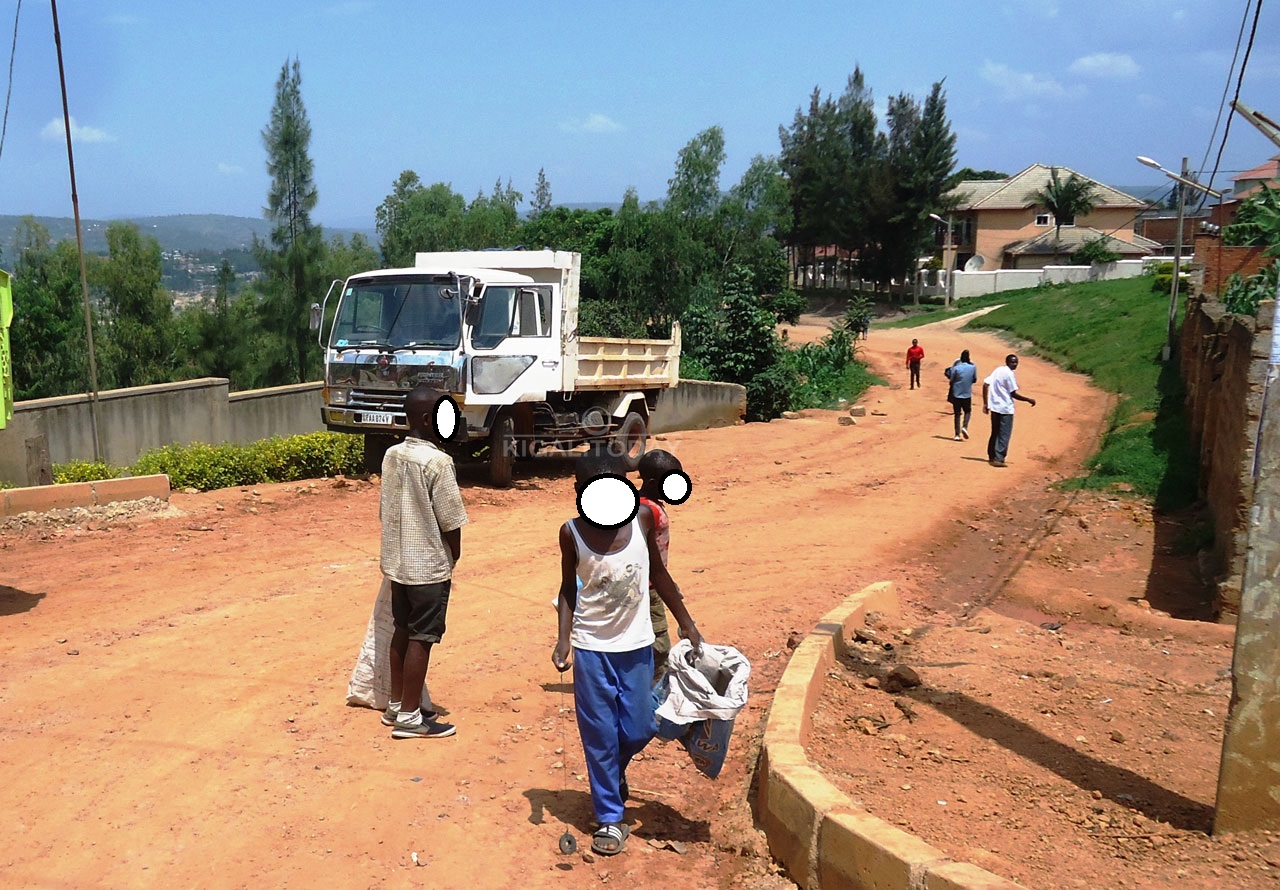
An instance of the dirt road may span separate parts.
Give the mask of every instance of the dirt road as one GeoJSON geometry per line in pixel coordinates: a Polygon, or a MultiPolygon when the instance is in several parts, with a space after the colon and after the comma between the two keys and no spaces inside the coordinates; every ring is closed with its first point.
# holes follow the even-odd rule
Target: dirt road
{"type": "MultiPolygon", "coordinates": [[[[557,854],[556,840],[567,821],[583,843],[592,826],[580,748],[551,662],[556,528],[574,510],[567,463],[538,462],[508,491],[491,491],[476,474],[463,476],[469,515],[445,641],[433,654],[429,685],[459,733],[446,741],[393,741],[374,712],[344,706],[346,684],[377,587],[377,484],[318,482],[176,495],[166,515],[67,527],[37,524],[7,530],[0,539],[0,813],[7,831],[0,853],[0,885],[16,887],[333,886],[593,887],[601,883],[771,886],[767,853],[752,826],[749,798],[758,729],[787,655],[786,642],[855,588],[883,578],[925,596],[917,566],[951,538],[956,516],[1029,497],[1075,469],[1094,441],[1108,400],[1081,378],[1025,357],[1017,376],[1038,407],[1019,406],[1007,470],[987,466],[982,415],[969,442],[953,442],[942,368],[967,346],[984,376],[1009,349],[999,340],[946,326],[873,333],[864,353],[889,384],[867,394],[868,415],[851,428],[837,425],[836,412],[810,411],[802,419],[669,435],[659,444],[677,453],[694,479],[693,497],[672,512],[671,566],[707,639],[739,646],[753,662],[752,701],[738,724],[729,762],[717,783],[699,776],[675,746],[653,744],[631,773],[634,836],[624,856],[590,862],[557,854]],[[926,347],[922,391],[908,391],[902,356],[913,335],[926,347]]],[[[821,333],[800,327],[793,340],[821,333]]]]}

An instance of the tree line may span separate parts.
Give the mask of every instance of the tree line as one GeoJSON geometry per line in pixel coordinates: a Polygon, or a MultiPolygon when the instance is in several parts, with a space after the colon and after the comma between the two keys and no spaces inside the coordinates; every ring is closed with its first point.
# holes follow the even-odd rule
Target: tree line
{"type": "MultiPolygon", "coordinates": [[[[161,284],[160,245],[128,222],[109,225],[107,255],[86,257],[101,390],[210,375],[228,377],[236,390],[318,379],[322,355],[309,328],[309,310],[335,279],[373,268],[411,266],[418,251],[527,247],[578,251],[583,255],[580,324],[583,332],[616,336],[668,335],[672,321],[685,320],[690,370],[743,383],[774,368],[781,345],[772,341],[750,361],[732,341],[746,317],[755,325],[750,336],[764,337],[762,322],[797,316],[804,302],[788,290],[788,248],[803,257],[831,244],[856,257],[861,277],[881,282],[909,277],[921,252],[934,251],[929,213],[944,210],[956,152],[941,80],[922,101],[903,93],[890,98],[882,128],[864,75],[857,69],[838,98],[814,93],[789,126],[779,127],[780,154],[754,157],[738,182],[724,187],[721,175],[726,156],[724,130],[714,125],[695,135],[678,153],[664,199],[642,203],[632,187],[616,209],[583,210],[554,205],[550,181],[540,169],[529,204],[508,178],[468,200],[443,180],[428,184],[413,170],[402,171],[375,212],[379,248],[361,236],[328,238],[310,217],[319,199],[309,152],[311,129],[302,96],[300,63],[295,59],[282,65],[268,122],[261,132],[270,180],[264,213],[273,230],[252,246],[259,274],[241,288],[231,265],[224,259],[213,300],[177,311],[161,284]]],[[[87,352],[77,254],[72,242],[52,243],[47,230],[28,218],[15,240],[13,354],[18,399],[82,392],[88,387],[87,352]]]]}

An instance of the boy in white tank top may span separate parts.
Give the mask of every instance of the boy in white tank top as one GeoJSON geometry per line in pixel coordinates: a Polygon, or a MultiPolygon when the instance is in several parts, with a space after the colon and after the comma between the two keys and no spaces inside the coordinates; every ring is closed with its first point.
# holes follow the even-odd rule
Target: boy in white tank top
{"type": "MultiPolygon", "coordinates": [[[[620,853],[630,832],[623,819],[628,790],[625,775],[627,766],[657,732],[651,695],[654,637],[649,608],[650,582],[696,649],[702,639],[659,555],[654,533],[655,523],[651,510],[637,501],[633,518],[613,528],[583,516],[564,523],[559,532],[563,576],[558,599],[559,633],[552,660],[559,671],[573,670],[575,709],[590,781],[593,806],[600,828],[593,834],[592,849],[603,856],[620,853]]],[[[616,475],[636,497],[611,455],[595,451],[578,458],[575,487],[580,506],[587,484],[601,476],[616,475]]]]}

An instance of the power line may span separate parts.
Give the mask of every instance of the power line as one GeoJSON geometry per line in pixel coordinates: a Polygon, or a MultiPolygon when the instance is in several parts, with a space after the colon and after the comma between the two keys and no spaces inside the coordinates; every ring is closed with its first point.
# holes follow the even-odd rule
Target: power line
{"type": "Polygon", "coordinates": [[[16,54],[16,45],[18,30],[18,24],[21,7],[21,0],[18,0],[14,23],[10,62],[8,71],[9,77],[2,125],[0,125],[0,157],[2,157],[5,137],[7,130],[7,121],[10,105],[13,82],[14,61],[16,54]]]}
{"type": "MultiPolygon", "coordinates": [[[[1237,79],[1233,103],[1239,99],[1245,74],[1255,39],[1262,6],[1262,0],[1256,0],[1252,25],[1241,63],[1237,79]]],[[[1217,174],[1229,135],[1231,124],[1234,114],[1230,114],[1227,118],[1214,166],[1208,182],[1209,187],[1212,188],[1214,179],[1217,174]]],[[[1202,196],[1197,209],[1204,204],[1208,197],[1207,193],[1202,196]]]]}
{"type": "Polygon", "coordinates": [[[1237,41],[1225,81],[1219,108],[1213,130],[1209,138],[1204,156],[1199,167],[1198,176],[1203,176],[1217,133],[1226,106],[1228,94],[1243,40],[1244,32],[1248,21],[1252,0],[1246,0],[1237,37],[1237,41]]]}

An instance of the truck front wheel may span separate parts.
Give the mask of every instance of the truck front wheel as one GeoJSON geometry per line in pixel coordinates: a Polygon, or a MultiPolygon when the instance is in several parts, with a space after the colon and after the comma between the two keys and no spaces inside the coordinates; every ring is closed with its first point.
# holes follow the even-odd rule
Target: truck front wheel
{"type": "Polygon", "coordinates": [[[621,456],[622,462],[628,471],[635,471],[646,450],[648,433],[645,417],[638,412],[629,412],[623,420],[613,438],[613,447],[621,456]]]}
{"type": "Polygon", "coordinates": [[[514,419],[510,415],[502,414],[497,418],[490,434],[489,473],[490,482],[496,487],[502,488],[511,487],[513,480],[513,468],[516,448],[514,419]]]}
{"type": "Polygon", "coordinates": [[[366,434],[364,438],[363,461],[365,472],[370,475],[380,475],[382,471],[382,465],[386,452],[396,441],[395,437],[372,434],[366,434]]]}

